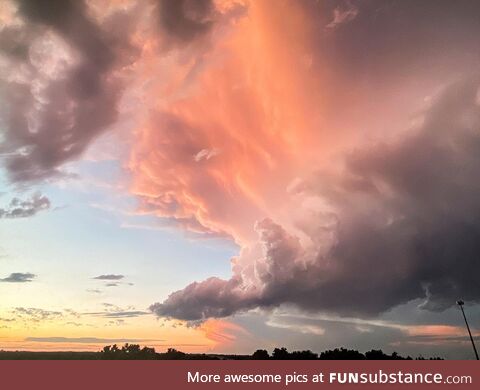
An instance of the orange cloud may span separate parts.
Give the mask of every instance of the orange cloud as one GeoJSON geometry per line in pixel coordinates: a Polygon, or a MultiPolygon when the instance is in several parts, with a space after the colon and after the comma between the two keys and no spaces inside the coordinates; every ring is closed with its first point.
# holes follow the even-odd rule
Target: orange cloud
{"type": "Polygon", "coordinates": [[[457,326],[441,325],[420,325],[416,326],[412,326],[405,329],[408,335],[413,336],[463,336],[465,333],[465,329],[457,326]]]}
{"type": "Polygon", "coordinates": [[[151,82],[145,92],[146,98],[155,109],[151,110],[143,126],[138,129],[129,165],[133,173],[132,191],[141,198],[141,211],[172,219],[192,231],[231,235],[242,244],[254,238],[253,225],[256,220],[275,214],[276,220],[282,220],[282,210],[287,202],[286,189],[303,167],[322,160],[319,139],[329,142],[319,125],[322,103],[321,72],[312,69],[312,48],[306,14],[297,2],[280,2],[273,8],[269,2],[254,1],[248,3],[243,16],[226,16],[233,2],[221,2],[216,6],[221,14],[212,33],[183,48],[172,49],[167,57],[160,59],[152,54],[146,53],[144,70],[158,73],[145,75],[151,82]]]}
{"type": "Polygon", "coordinates": [[[228,321],[224,320],[213,319],[209,319],[201,324],[198,328],[199,331],[203,332],[205,337],[215,343],[215,346],[222,345],[220,346],[225,347],[235,342],[238,336],[245,336],[249,334],[244,328],[238,325],[228,321]]]}

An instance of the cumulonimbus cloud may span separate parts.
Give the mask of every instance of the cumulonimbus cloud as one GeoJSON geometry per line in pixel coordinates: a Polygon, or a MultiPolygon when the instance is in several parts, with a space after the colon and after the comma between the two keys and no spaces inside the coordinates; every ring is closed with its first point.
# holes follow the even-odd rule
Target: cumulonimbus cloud
{"type": "Polygon", "coordinates": [[[8,95],[0,152],[12,182],[29,182],[61,173],[62,164],[76,158],[116,120],[118,102],[124,86],[126,68],[135,67],[134,88],[149,105],[148,113],[135,132],[129,165],[133,180],[131,190],[141,203],[138,211],[158,216],[188,230],[208,236],[232,236],[242,247],[241,254],[232,260],[232,279],[212,278],[192,284],[150,307],[157,315],[194,321],[212,317],[225,317],[251,308],[294,304],[306,310],[321,310],[353,315],[371,315],[416,298],[425,298],[424,308],[438,311],[452,304],[458,296],[476,302],[480,294],[475,279],[477,247],[478,191],[476,184],[478,138],[478,80],[472,79],[448,87],[423,117],[423,125],[414,132],[399,135],[398,140],[352,153],[333,169],[328,167],[330,158],[354,132],[358,112],[373,107],[362,102],[377,86],[396,85],[380,97],[401,93],[400,81],[414,68],[431,69],[427,58],[443,60],[446,42],[460,57],[454,60],[470,70],[477,57],[468,50],[457,50],[476,33],[478,4],[466,1],[454,9],[443,2],[429,12],[423,2],[403,2],[394,10],[379,10],[376,3],[334,11],[329,5],[310,2],[284,1],[272,6],[266,1],[151,1],[125,11],[121,6],[95,20],[94,2],[59,1],[45,2],[20,0],[13,20],[0,31],[2,88],[8,95]],[[353,33],[346,37],[348,28],[338,28],[327,43],[319,36],[329,22],[317,23],[316,16],[329,17],[334,14],[332,29],[350,21],[353,33]],[[156,22],[154,27],[143,25],[137,30],[131,28],[131,19],[156,22]],[[396,18],[394,26],[381,16],[396,18]],[[361,48],[369,42],[369,57],[361,48]]]}
{"type": "Polygon", "coordinates": [[[302,240],[269,219],[257,223],[261,253],[243,253],[232,261],[232,278],[228,280],[213,278],[191,284],[184,289],[173,293],[163,302],[152,305],[150,309],[159,316],[194,321],[214,317],[223,317],[257,307],[268,308],[290,303],[306,310],[327,311],[356,316],[374,315],[411,300],[424,298],[423,309],[443,310],[453,305],[458,296],[477,303],[480,299],[480,286],[475,275],[479,272],[478,258],[480,254],[480,189],[477,178],[480,167],[480,106],[478,100],[479,83],[477,77],[453,84],[444,91],[424,114],[422,126],[401,139],[355,152],[346,158],[345,167],[341,172],[320,172],[296,183],[290,190],[299,199],[307,197],[321,200],[321,207],[309,211],[310,216],[297,226],[306,239],[302,240]]]}

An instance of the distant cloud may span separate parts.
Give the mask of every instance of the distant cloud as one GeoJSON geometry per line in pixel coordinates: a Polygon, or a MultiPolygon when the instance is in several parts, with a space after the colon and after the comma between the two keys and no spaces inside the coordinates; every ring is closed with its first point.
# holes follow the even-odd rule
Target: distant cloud
{"type": "Polygon", "coordinates": [[[78,322],[72,321],[70,321],[65,324],[67,325],[72,325],[70,326],[80,327],[85,325],[83,324],[78,322]]]}
{"type": "Polygon", "coordinates": [[[73,338],[65,337],[28,337],[23,341],[36,342],[64,343],[66,342],[71,343],[87,343],[85,344],[94,343],[136,343],[160,341],[166,341],[159,339],[130,339],[126,338],[110,339],[106,338],[86,337],[73,338]]]}
{"type": "Polygon", "coordinates": [[[4,208],[0,208],[0,219],[8,219],[25,218],[33,216],[37,214],[38,212],[49,209],[51,207],[51,203],[49,199],[45,196],[38,192],[29,198],[25,200],[22,200],[16,197],[11,200],[8,206],[4,208]]]}
{"type": "Polygon", "coordinates": [[[46,310],[38,308],[31,308],[17,307],[11,311],[18,319],[22,319],[28,322],[39,322],[45,320],[49,320],[57,318],[62,317],[62,312],[46,310]]]}
{"type": "Polygon", "coordinates": [[[117,320],[112,320],[108,321],[108,323],[104,325],[106,326],[121,326],[125,324],[125,320],[121,319],[115,319],[117,320]]]}
{"type": "Polygon", "coordinates": [[[11,273],[8,277],[0,279],[0,282],[15,283],[24,283],[33,281],[34,278],[36,278],[36,275],[31,273],[11,273]]]}
{"type": "Polygon", "coordinates": [[[124,275],[112,274],[106,274],[104,275],[100,275],[96,277],[92,278],[94,279],[103,280],[120,280],[124,278],[125,277],[124,275]]]}
{"type": "Polygon", "coordinates": [[[151,314],[150,312],[131,310],[127,310],[125,311],[116,311],[112,312],[110,311],[96,312],[84,313],[84,314],[93,316],[97,317],[110,318],[130,318],[142,316],[151,314]]]}
{"type": "Polygon", "coordinates": [[[106,283],[105,286],[108,287],[115,287],[119,286],[119,283],[106,283]]]}
{"type": "Polygon", "coordinates": [[[334,9],[333,14],[333,19],[330,23],[325,26],[326,29],[336,29],[340,25],[350,22],[356,18],[359,12],[357,7],[353,6],[352,4],[348,3],[346,8],[338,7],[334,9]]]}
{"type": "Polygon", "coordinates": [[[86,291],[90,293],[99,294],[103,293],[102,292],[101,290],[97,289],[87,289],[86,291]]]}

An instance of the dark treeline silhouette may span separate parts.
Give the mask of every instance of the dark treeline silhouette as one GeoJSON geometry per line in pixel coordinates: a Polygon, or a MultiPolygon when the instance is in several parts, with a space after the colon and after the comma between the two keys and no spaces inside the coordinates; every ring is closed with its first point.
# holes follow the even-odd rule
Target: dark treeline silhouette
{"type": "MultiPolygon", "coordinates": [[[[381,350],[371,350],[365,353],[344,348],[337,348],[325,351],[318,354],[308,350],[289,352],[285,347],[279,348],[275,348],[270,355],[268,351],[263,349],[258,349],[251,355],[205,354],[185,353],[169,347],[166,352],[161,353],[157,353],[154,348],[142,347],[140,345],[127,343],[123,346],[119,347],[115,344],[111,346],[106,346],[99,352],[39,352],[17,351],[0,351],[0,360],[413,360],[411,356],[403,357],[394,351],[391,355],[385,353],[381,350]]],[[[419,356],[414,360],[444,360],[438,357],[426,358],[419,356]]]]}

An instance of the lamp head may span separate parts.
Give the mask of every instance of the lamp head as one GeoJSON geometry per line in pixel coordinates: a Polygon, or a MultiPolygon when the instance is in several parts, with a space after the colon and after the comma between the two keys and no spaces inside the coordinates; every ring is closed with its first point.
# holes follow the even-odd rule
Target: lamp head
{"type": "Polygon", "coordinates": [[[456,302],[459,306],[463,306],[464,305],[464,301],[463,300],[459,300],[456,302]]]}

